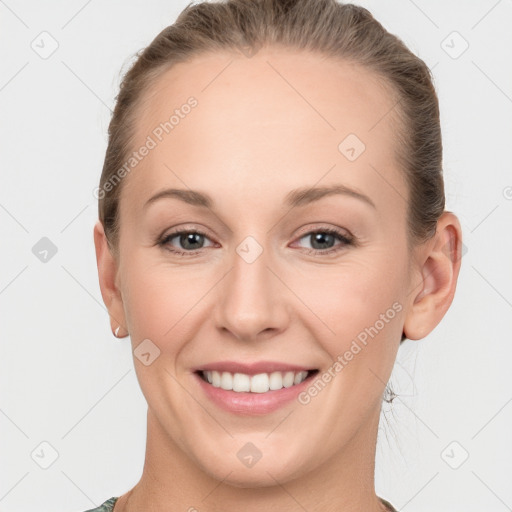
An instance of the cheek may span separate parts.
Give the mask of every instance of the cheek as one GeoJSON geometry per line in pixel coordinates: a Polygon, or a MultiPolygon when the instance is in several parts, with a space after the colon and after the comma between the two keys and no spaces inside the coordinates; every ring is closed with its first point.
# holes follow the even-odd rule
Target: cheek
{"type": "Polygon", "coordinates": [[[367,358],[383,358],[383,352],[389,352],[389,342],[394,343],[401,335],[402,326],[403,274],[400,263],[393,258],[373,258],[341,267],[320,279],[307,280],[302,283],[297,283],[297,289],[313,314],[310,326],[316,334],[316,339],[320,342],[333,360],[353,347],[354,339],[363,349],[364,357],[357,356],[361,360],[367,358]]]}
{"type": "Polygon", "coordinates": [[[215,282],[215,276],[196,271],[193,267],[185,265],[181,268],[167,264],[160,259],[156,261],[141,250],[138,255],[136,250],[125,261],[125,270],[123,277],[123,299],[128,326],[134,344],[146,338],[155,342],[161,350],[167,353],[180,351],[181,346],[194,334],[190,332],[194,311],[199,311],[201,301],[215,282]]]}
{"type": "Polygon", "coordinates": [[[132,266],[126,281],[126,294],[123,298],[131,335],[139,338],[142,337],[154,340],[160,340],[167,330],[171,329],[176,320],[178,299],[174,291],[174,286],[170,287],[169,280],[160,272],[153,270],[145,270],[132,266]]]}
{"type": "Polygon", "coordinates": [[[198,288],[200,280],[187,273],[160,263],[156,264],[146,255],[137,258],[135,253],[126,262],[127,271],[125,276],[124,297],[125,311],[132,344],[135,367],[139,383],[148,403],[155,410],[166,411],[170,418],[179,416],[179,411],[187,409],[187,396],[177,381],[183,369],[179,367],[182,352],[195,334],[193,319],[194,307],[205,294],[205,290],[198,288]],[[143,360],[138,361],[137,354],[143,352],[141,347],[149,347],[150,357],[154,358],[147,367],[143,360]],[[169,396],[173,397],[172,401],[167,400],[169,396]],[[161,393],[166,388],[166,393],[161,393]]]}

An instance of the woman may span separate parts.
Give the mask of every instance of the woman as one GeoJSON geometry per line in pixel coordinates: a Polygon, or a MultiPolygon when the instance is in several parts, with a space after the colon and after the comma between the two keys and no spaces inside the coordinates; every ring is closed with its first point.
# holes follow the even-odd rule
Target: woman
{"type": "Polygon", "coordinates": [[[152,510],[227,511],[372,511],[395,510],[391,504],[374,492],[375,449],[381,404],[401,341],[426,337],[442,319],[452,301],[460,266],[461,228],[456,215],[445,210],[438,101],[427,66],[362,8],[329,0],[235,0],[191,5],[145,49],[124,78],[109,129],[109,142],[99,189],[99,218],[94,233],[101,291],[115,336],[131,338],[137,377],[148,404],[146,457],[141,481],[124,495],[110,498],[95,510],[121,512],[152,510]]]}

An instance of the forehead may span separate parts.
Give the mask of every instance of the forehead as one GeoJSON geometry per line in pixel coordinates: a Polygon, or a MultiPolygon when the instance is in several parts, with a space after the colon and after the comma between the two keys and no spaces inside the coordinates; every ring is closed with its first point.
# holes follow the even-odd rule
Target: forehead
{"type": "Polygon", "coordinates": [[[364,176],[373,175],[373,183],[366,186],[378,193],[383,181],[375,173],[375,169],[398,187],[403,187],[402,178],[397,170],[394,109],[396,99],[391,89],[377,74],[354,63],[326,58],[318,54],[273,47],[262,50],[250,58],[229,53],[202,54],[186,62],[176,64],[162,74],[145,93],[139,106],[135,130],[136,149],[151,137],[155,145],[128,180],[128,189],[137,190],[137,196],[146,196],[164,183],[203,189],[220,189],[227,184],[236,185],[241,192],[248,187],[256,192],[268,190],[269,183],[290,188],[305,181],[312,185],[322,178],[322,185],[340,182],[359,186],[364,176]],[[196,102],[194,108],[184,107],[192,96],[196,102]],[[334,167],[336,172],[327,172],[334,167]]]}

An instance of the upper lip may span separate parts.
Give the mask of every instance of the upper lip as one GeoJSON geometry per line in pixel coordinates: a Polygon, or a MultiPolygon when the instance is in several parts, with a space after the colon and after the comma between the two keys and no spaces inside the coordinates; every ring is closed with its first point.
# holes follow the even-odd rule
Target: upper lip
{"type": "Polygon", "coordinates": [[[296,372],[314,370],[314,368],[307,366],[293,364],[274,361],[260,361],[249,363],[245,362],[225,361],[219,361],[200,366],[195,369],[197,372],[212,371],[235,373],[241,373],[250,375],[254,375],[264,373],[270,373],[278,371],[285,372],[291,371],[296,372]]]}

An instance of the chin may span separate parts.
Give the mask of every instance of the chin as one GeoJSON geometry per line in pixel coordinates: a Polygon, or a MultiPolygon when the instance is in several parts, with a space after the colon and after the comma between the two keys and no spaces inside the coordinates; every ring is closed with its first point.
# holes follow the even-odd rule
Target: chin
{"type": "Polygon", "coordinates": [[[292,475],[282,467],[276,467],[271,465],[268,467],[261,466],[258,470],[254,467],[249,469],[241,469],[237,467],[231,468],[231,473],[226,478],[226,473],[222,474],[212,474],[213,477],[225,484],[238,488],[246,488],[254,489],[275,486],[276,482],[284,483],[292,479],[297,475],[292,475]]]}
{"type": "Polygon", "coordinates": [[[249,466],[240,461],[236,455],[226,457],[226,451],[223,455],[213,454],[205,460],[201,457],[197,462],[200,468],[214,479],[231,486],[239,488],[259,488],[275,486],[277,482],[283,484],[301,476],[309,471],[309,466],[303,458],[292,454],[284,455],[282,451],[275,454],[269,453],[267,457],[263,455],[260,459],[249,466]],[[211,460],[216,460],[217,464],[212,467],[211,460]]]}

